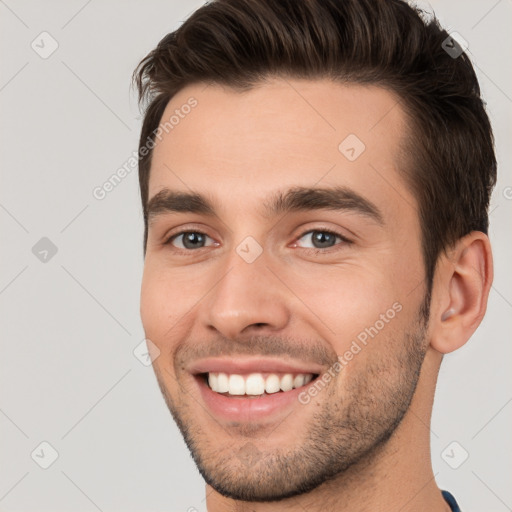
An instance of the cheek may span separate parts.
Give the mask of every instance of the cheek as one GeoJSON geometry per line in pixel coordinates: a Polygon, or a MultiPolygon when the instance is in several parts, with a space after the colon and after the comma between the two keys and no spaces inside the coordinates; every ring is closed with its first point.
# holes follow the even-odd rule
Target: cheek
{"type": "Polygon", "coordinates": [[[170,277],[168,272],[154,264],[146,259],[141,287],[140,304],[140,314],[146,337],[150,339],[157,345],[161,344],[170,328],[175,323],[174,318],[180,313],[175,310],[181,303],[177,292],[178,288],[170,277]]]}
{"type": "Polygon", "coordinates": [[[323,322],[329,331],[328,337],[336,341],[339,346],[335,346],[335,350],[343,350],[346,344],[351,342],[356,336],[379,321],[381,315],[385,315],[385,320],[394,315],[393,304],[399,300],[400,295],[398,283],[391,281],[388,274],[378,268],[374,270],[369,266],[353,264],[331,269],[327,272],[323,268],[315,272],[304,273],[300,278],[296,278],[295,283],[297,294],[315,316],[323,322]],[[385,313],[391,309],[389,315],[385,313]]]}
{"type": "Polygon", "coordinates": [[[141,319],[146,335],[146,337],[152,339],[154,333],[158,332],[158,327],[161,322],[162,311],[161,290],[161,286],[158,280],[154,279],[151,272],[145,264],[141,287],[140,302],[140,313],[141,319]]]}
{"type": "Polygon", "coordinates": [[[140,315],[145,335],[157,348],[159,352],[153,363],[154,370],[161,384],[171,395],[175,380],[169,373],[173,374],[172,356],[174,349],[174,340],[178,339],[179,322],[173,330],[172,326],[176,323],[174,309],[179,302],[175,297],[170,296],[172,288],[165,277],[165,272],[159,272],[146,262],[141,286],[140,305],[140,315]]]}
{"type": "Polygon", "coordinates": [[[146,337],[152,341],[161,351],[171,357],[174,348],[187,334],[191,327],[194,317],[194,307],[202,296],[207,292],[197,285],[202,281],[191,277],[191,272],[189,268],[177,269],[166,268],[165,263],[161,263],[150,257],[146,259],[141,286],[140,303],[140,315],[146,337]]]}

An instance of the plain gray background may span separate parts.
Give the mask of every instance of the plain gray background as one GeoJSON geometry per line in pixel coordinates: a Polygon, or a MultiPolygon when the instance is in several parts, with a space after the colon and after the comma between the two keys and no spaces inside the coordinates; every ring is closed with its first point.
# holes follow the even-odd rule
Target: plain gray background
{"type": "MultiPolygon", "coordinates": [[[[0,193],[1,252],[0,299],[2,322],[0,389],[0,511],[170,511],[205,510],[204,485],[162,399],[151,366],[144,366],[132,353],[144,338],[139,313],[143,225],[135,169],[103,201],[91,194],[136,152],[141,120],[134,94],[129,91],[130,75],[137,63],[164,35],[176,28],[202,2],[85,0],[45,1],[0,0],[1,75],[0,80],[2,186],[0,193]],[[49,443],[59,456],[47,470],[39,466],[51,462],[52,450],[41,442],[49,443]],[[59,47],[48,57],[53,44],[59,47]]],[[[431,428],[433,468],[439,487],[452,491],[464,511],[504,512],[512,509],[511,461],[512,449],[512,345],[510,337],[512,310],[512,236],[511,115],[512,111],[511,42],[512,0],[435,1],[430,4],[446,28],[460,33],[468,43],[495,131],[500,177],[492,199],[490,235],[494,250],[495,278],[486,318],[467,346],[445,357],[440,374],[431,428]]]]}

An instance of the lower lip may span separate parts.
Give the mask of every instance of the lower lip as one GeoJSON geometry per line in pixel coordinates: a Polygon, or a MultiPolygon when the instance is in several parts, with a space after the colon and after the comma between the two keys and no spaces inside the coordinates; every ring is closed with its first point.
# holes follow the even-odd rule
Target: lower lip
{"type": "Polygon", "coordinates": [[[202,397],[208,408],[212,412],[214,416],[222,420],[228,421],[245,422],[252,422],[266,419],[270,419],[274,416],[281,415],[286,412],[294,406],[301,406],[298,397],[311,383],[305,386],[288,391],[262,395],[257,397],[239,396],[230,397],[215,392],[207,385],[202,376],[196,376],[195,379],[198,384],[202,397]]]}

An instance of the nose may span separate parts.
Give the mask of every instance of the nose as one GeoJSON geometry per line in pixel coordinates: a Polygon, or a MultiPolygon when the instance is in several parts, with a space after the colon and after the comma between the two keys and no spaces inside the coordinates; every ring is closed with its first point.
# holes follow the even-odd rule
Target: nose
{"type": "Polygon", "coordinates": [[[271,332],[278,331],[285,328],[290,320],[290,312],[287,304],[291,304],[290,292],[267,266],[266,261],[263,255],[250,264],[244,261],[235,253],[230,259],[226,269],[206,300],[202,303],[205,324],[207,328],[216,331],[225,337],[231,339],[238,339],[244,335],[259,333],[263,330],[271,332]]]}

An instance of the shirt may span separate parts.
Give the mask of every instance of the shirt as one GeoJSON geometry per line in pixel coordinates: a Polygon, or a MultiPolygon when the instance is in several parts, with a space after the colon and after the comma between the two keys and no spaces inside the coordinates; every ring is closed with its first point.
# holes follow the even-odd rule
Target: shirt
{"type": "Polygon", "coordinates": [[[461,512],[460,508],[457,503],[453,495],[447,491],[443,490],[442,489],[442,494],[445,500],[449,505],[452,511],[453,512],[461,512]]]}

